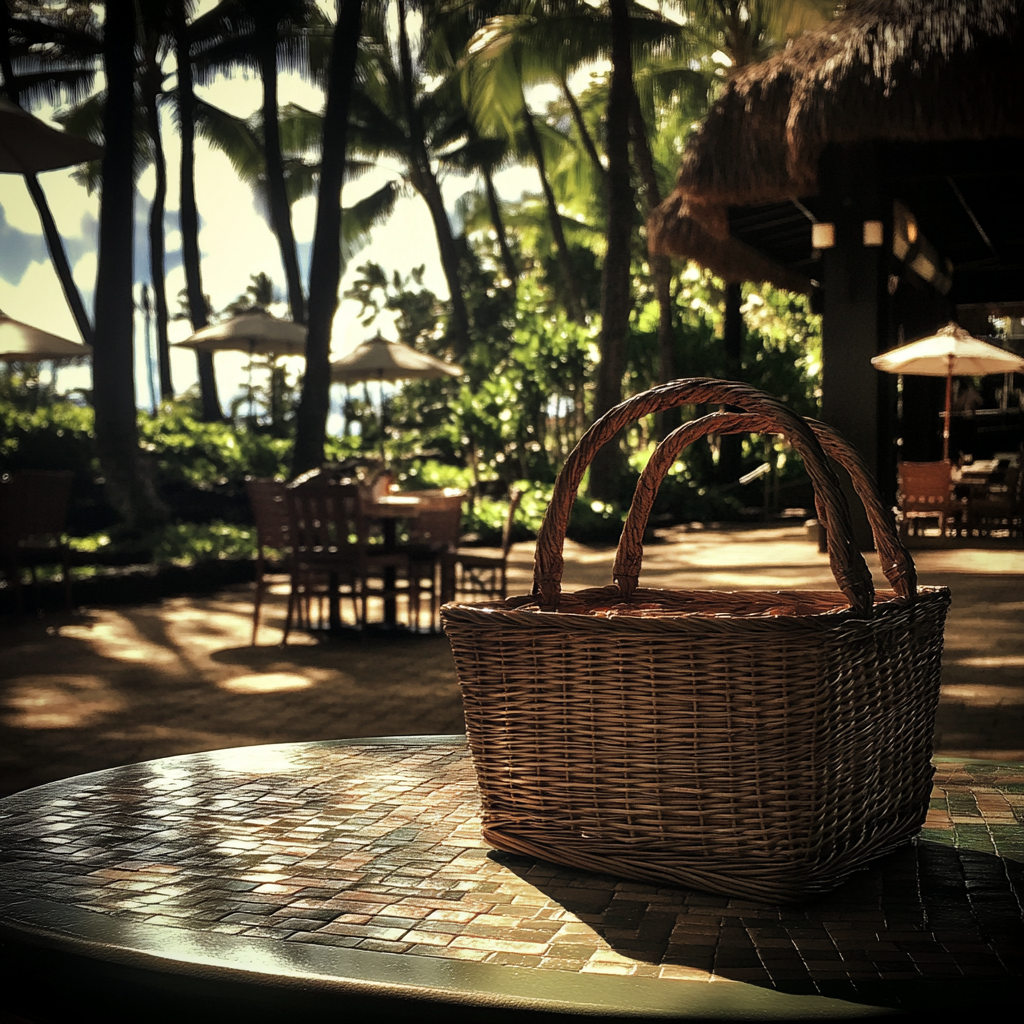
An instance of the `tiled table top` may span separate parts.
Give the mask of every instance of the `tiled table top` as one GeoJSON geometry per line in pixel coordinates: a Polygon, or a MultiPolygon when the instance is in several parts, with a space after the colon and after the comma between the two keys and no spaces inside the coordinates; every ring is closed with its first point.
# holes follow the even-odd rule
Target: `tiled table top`
{"type": "Polygon", "coordinates": [[[0,801],[0,926],[6,934],[32,935],[51,946],[75,945],[112,960],[158,948],[179,963],[247,963],[253,971],[314,974],[321,984],[387,984],[399,964],[413,965],[414,983],[457,1000],[468,990],[497,992],[493,999],[591,1002],[605,1013],[630,1010],[672,1016],[744,994],[788,1017],[785,1000],[804,996],[803,1009],[826,1011],[841,999],[854,1007],[905,1006],[929,986],[1013,978],[1024,974],[1024,766],[938,760],[931,812],[919,838],[831,894],[802,905],[781,907],[589,874],[492,851],[479,838],[479,801],[469,750],[458,736],[252,747],[163,759],[42,786],[0,801]]]}

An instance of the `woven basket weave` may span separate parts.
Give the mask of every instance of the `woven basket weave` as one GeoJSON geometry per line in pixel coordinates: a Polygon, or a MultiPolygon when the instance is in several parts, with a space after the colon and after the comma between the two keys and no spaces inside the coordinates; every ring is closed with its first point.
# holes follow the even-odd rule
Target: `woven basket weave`
{"type": "Polygon", "coordinates": [[[834,887],[856,870],[915,835],[925,816],[930,791],[932,734],[938,696],[943,624],[950,597],[947,588],[917,588],[914,567],[856,452],[824,424],[804,420],[776,400],[745,385],[698,379],[673,382],[627,400],[598,420],[569,457],[559,477],[537,543],[533,595],[483,604],[447,604],[441,611],[462,687],[468,737],[482,794],[484,838],[498,848],[585,869],[771,901],[798,900],[834,887]],[[842,593],[665,591],[639,588],[643,531],[660,481],[683,447],[710,432],[782,432],[801,455],[814,485],[819,519],[827,528],[831,569],[842,593]],[[744,411],[707,415],[678,428],[659,446],[640,480],[617,553],[611,586],[561,594],[562,550],[569,513],[583,473],[597,449],[631,421],[659,410],[696,403],[725,403],[744,411]],[[883,570],[893,589],[875,594],[868,569],[852,541],[849,513],[828,457],[847,469],[869,517],[883,570]]]}

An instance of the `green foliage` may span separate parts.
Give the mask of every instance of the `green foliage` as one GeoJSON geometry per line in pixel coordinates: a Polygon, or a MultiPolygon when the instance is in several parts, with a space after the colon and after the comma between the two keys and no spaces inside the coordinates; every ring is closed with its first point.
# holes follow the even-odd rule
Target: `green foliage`
{"type": "MultiPolygon", "coordinates": [[[[150,531],[142,536],[120,539],[105,531],[69,540],[72,550],[85,554],[97,554],[97,561],[109,564],[123,562],[137,554],[150,564],[189,566],[201,561],[255,558],[257,546],[256,531],[252,528],[215,520],[205,524],[185,523],[172,523],[150,531]]],[[[75,568],[75,576],[90,575],[90,567],[95,573],[95,567],[81,566],[75,568]]]]}
{"type": "Polygon", "coordinates": [[[93,435],[93,409],[59,400],[32,408],[20,408],[11,401],[0,398],[0,474],[27,469],[57,471],[72,471],[81,478],[89,477],[96,468],[96,456],[93,435]]]}
{"type": "Polygon", "coordinates": [[[214,559],[246,559],[256,557],[256,530],[218,521],[206,524],[181,523],[169,525],[154,533],[151,539],[153,560],[157,564],[191,565],[198,561],[214,559]]]}
{"type": "Polygon", "coordinates": [[[183,484],[203,490],[230,483],[240,485],[247,475],[265,477],[285,474],[291,446],[289,439],[245,427],[237,427],[224,423],[207,423],[199,420],[187,403],[173,402],[164,404],[155,417],[140,416],[139,425],[142,447],[156,457],[161,482],[183,484]]]}

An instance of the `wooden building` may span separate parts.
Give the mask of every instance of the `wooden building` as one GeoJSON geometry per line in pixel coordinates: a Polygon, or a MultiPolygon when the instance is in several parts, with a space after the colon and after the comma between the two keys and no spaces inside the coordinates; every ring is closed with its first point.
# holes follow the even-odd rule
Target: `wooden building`
{"type": "MultiPolygon", "coordinates": [[[[823,418],[844,433],[875,468],[884,493],[891,496],[895,485],[896,378],[873,370],[869,358],[955,320],[977,333],[986,333],[989,313],[1024,316],[1024,46],[1018,0],[851,0],[833,22],[798,38],[769,60],[737,72],[687,145],[674,192],[653,213],[647,226],[651,251],[696,260],[728,280],[763,280],[811,295],[823,316],[823,418]]],[[[920,412],[901,424],[907,458],[936,458],[942,380],[906,377],[903,406],[920,412]]]]}

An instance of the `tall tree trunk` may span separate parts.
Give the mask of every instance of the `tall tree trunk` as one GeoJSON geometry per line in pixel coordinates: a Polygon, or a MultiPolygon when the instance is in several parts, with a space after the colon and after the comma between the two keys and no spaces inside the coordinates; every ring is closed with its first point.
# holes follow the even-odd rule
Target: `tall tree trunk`
{"type": "MultiPolygon", "coordinates": [[[[40,183],[34,173],[27,173],[23,176],[38,213],[49,253],[80,335],[85,343],[93,344],[93,329],[77,286],[74,281],[63,243],[40,183]]],[[[0,0],[0,69],[3,73],[7,99],[11,102],[20,105],[20,90],[10,57],[9,38],[11,15],[6,0],[0,0]]]]}
{"type": "Polygon", "coordinates": [[[458,252],[444,205],[440,187],[432,168],[426,145],[423,123],[415,101],[415,84],[406,18],[406,6],[404,0],[398,0],[399,54],[403,103],[411,147],[412,183],[424,198],[430,211],[438,242],[440,256],[450,294],[452,317],[449,333],[454,335],[456,352],[464,352],[469,342],[469,317],[462,288],[458,252]]]}
{"type": "MultiPolygon", "coordinates": [[[[676,378],[674,334],[672,312],[673,307],[671,290],[672,272],[671,259],[659,253],[649,257],[659,309],[658,342],[658,367],[659,383],[665,383],[676,378]]],[[[631,83],[630,122],[634,159],[643,183],[644,210],[647,215],[662,201],[645,124],[637,95],[631,83]]],[[[658,440],[664,438],[679,421],[678,410],[668,410],[656,416],[658,440]]]]}
{"type": "Polygon", "coordinates": [[[411,178],[414,187],[421,195],[428,206],[437,239],[442,266],[449,288],[452,313],[452,321],[448,329],[457,352],[464,353],[469,343],[469,316],[462,288],[458,249],[444,205],[440,187],[426,156],[424,147],[423,157],[427,162],[413,168],[411,178]]]}
{"type": "Polygon", "coordinates": [[[166,162],[162,145],[156,92],[148,88],[144,100],[146,108],[147,127],[153,147],[153,159],[156,177],[155,192],[150,212],[149,231],[150,267],[156,317],[158,365],[161,400],[170,401],[174,396],[170,364],[168,330],[168,312],[166,296],[164,215],[167,183],[166,162]]]}
{"type": "Polygon", "coordinates": [[[500,204],[490,169],[485,167],[483,173],[490,217],[495,230],[500,253],[506,276],[513,285],[517,282],[519,271],[513,254],[509,245],[501,212],[500,204]]]}
{"type": "MultiPolygon", "coordinates": [[[[190,321],[194,332],[208,325],[208,309],[202,287],[200,255],[198,241],[198,214],[195,195],[194,167],[195,145],[195,102],[191,58],[184,0],[178,0],[174,6],[174,26],[178,81],[178,96],[181,148],[180,181],[180,218],[183,262],[190,321]]],[[[215,422],[223,418],[218,395],[212,352],[196,352],[202,416],[205,422],[215,422]]]]}
{"type": "Polygon", "coordinates": [[[48,250],[67,302],[83,341],[88,344],[93,344],[94,333],[92,324],[85,309],[81,294],[73,278],[72,272],[61,237],[57,228],[43,190],[35,174],[25,174],[25,181],[38,213],[46,241],[48,250]]]}
{"type": "Polygon", "coordinates": [[[278,118],[277,83],[277,35],[276,24],[261,31],[260,60],[263,91],[262,112],[264,136],[264,155],[267,178],[268,202],[273,228],[278,240],[287,283],[292,318],[296,323],[305,324],[305,304],[284,174],[278,118]]]}
{"type": "Polygon", "coordinates": [[[545,160],[540,140],[533,118],[524,98],[522,109],[523,124],[527,141],[537,167],[548,211],[549,220],[554,238],[559,266],[567,292],[567,311],[571,319],[580,324],[584,323],[583,304],[578,279],[572,264],[570,251],[565,238],[557,202],[547,177],[545,160]]]}
{"type": "Polygon", "coordinates": [[[133,5],[113,1],[105,6],[104,63],[107,85],[107,100],[104,112],[105,149],[102,164],[97,281],[95,295],[96,326],[93,359],[93,397],[96,444],[109,499],[132,528],[159,519],[159,506],[148,474],[139,456],[134,383],[132,273],[134,210],[133,164],[134,62],[135,23],[133,5]]]}
{"type": "Polygon", "coordinates": [[[601,161],[594,142],[577,101],[569,88],[566,78],[561,75],[559,83],[582,141],[584,148],[588,155],[595,170],[598,180],[606,188],[606,170],[601,161]]]}
{"type": "MultiPolygon", "coordinates": [[[[594,415],[603,415],[620,401],[625,359],[624,350],[631,306],[630,285],[631,236],[634,212],[634,198],[630,182],[629,143],[630,97],[633,91],[628,0],[610,0],[612,46],[611,51],[612,71],[609,92],[607,119],[608,199],[607,247],[602,276],[601,313],[602,317],[601,358],[598,368],[594,415]]],[[[615,501],[624,461],[621,447],[612,441],[599,451],[592,463],[589,489],[594,498],[615,501]]]]}
{"type": "MultiPolygon", "coordinates": [[[[742,285],[738,282],[731,282],[726,284],[723,337],[724,361],[724,377],[729,380],[739,381],[743,379],[742,351],[744,336],[744,322],[741,310],[742,304],[742,285]]],[[[721,436],[717,472],[719,482],[723,484],[734,483],[740,476],[742,452],[742,435],[733,434],[721,436]]],[[[728,406],[726,411],[739,411],[737,407],[728,406]]]]}
{"type": "Polygon", "coordinates": [[[322,464],[329,404],[331,327],[337,307],[340,276],[341,194],[346,162],[346,135],[361,25],[362,0],[337,0],[337,16],[330,61],[325,112],[322,127],[322,159],[310,274],[308,333],[306,347],[306,368],[298,413],[292,471],[294,476],[322,464]]]}

